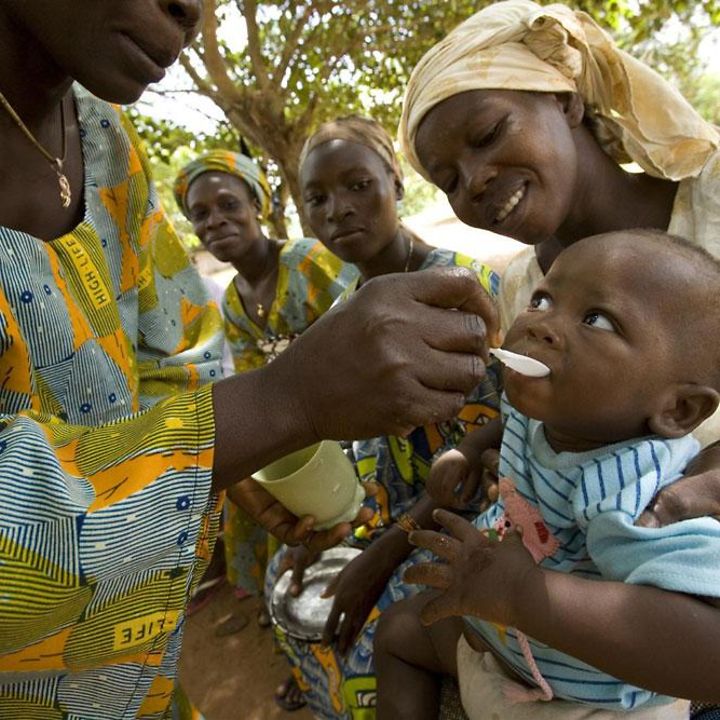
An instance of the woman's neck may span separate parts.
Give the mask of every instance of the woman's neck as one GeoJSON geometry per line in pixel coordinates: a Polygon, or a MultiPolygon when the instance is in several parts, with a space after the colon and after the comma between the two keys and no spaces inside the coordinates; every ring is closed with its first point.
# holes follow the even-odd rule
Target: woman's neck
{"type": "Polygon", "coordinates": [[[566,247],[582,238],[603,233],[639,227],[667,230],[671,218],[677,183],[652,177],[644,173],[635,174],[627,172],[602,150],[588,129],[584,126],[578,129],[577,143],[579,156],[582,160],[579,164],[578,195],[575,199],[566,220],[557,231],[557,239],[562,246],[566,247]]]}
{"type": "Polygon", "coordinates": [[[393,240],[389,243],[375,256],[365,261],[356,263],[364,281],[386,274],[417,270],[423,263],[430,249],[426,244],[416,237],[405,227],[399,225],[393,240]]]}
{"type": "Polygon", "coordinates": [[[253,251],[245,254],[232,264],[249,286],[253,287],[261,283],[277,269],[280,249],[280,244],[261,235],[262,239],[254,243],[253,251]]]}
{"type": "MultiPolygon", "coordinates": [[[[9,13],[0,9],[0,90],[31,131],[41,134],[45,126],[55,121],[58,106],[69,91],[73,80],[58,67],[42,46],[22,27],[17,25],[11,18],[9,13]]],[[[0,134],[13,123],[4,111],[0,120],[0,134]]]]}
{"type": "Polygon", "coordinates": [[[0,177],[0,225],[49,241],[71,231],[84,216],[84,185],[82,149],[70,78],[62,72],[33,37],[11,20],[9,12],[0,4],[0,90],[33,138],[28,138],[18,122],[4,107],[0,107],[0,155],[5,172],[0,177]],[[64,148],[65,154],[62,172],[71,187],[70,205],[65,206],[61,200],[58,175],[39,146],[53,157],[62,158],[64,148]]]}

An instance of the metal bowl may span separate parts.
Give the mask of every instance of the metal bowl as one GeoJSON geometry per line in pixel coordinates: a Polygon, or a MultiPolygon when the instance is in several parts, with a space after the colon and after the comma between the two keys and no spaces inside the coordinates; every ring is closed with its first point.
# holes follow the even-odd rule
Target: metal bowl
{"type": "Polygon", "coordinates": [[[358,548],[336,547],[323,552],[315,563],[305,570],[303,581],[303,590],[299,596],[293,597],[288,593],[292,572],[288,571],[278,578],[273,588],[269,604],[272,620],[291,637],[310,642],[317,642],[321,640],[323,630],[333,604],[333,598],[322,598],[321,595],[332,580],[345,566],[361,552],[358,548]]]}

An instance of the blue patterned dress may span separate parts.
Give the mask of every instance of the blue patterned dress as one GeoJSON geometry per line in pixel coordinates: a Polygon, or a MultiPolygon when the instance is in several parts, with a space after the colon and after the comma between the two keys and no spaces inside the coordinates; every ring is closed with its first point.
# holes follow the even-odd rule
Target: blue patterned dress
{"type": "MultiPolygon", "coordinates": [[[[373,519],[350,539],[349,544],[362,548],[375,540],[401,514],[409,509],[420,497],[434,457],[458,444],[466,433],[484,424],[499,414],[498,378],[492,369],[486,380],[476,388],[458,417],[451,421],[417,428],[406,438],[382,437],[354,443],[356,466],[361,479],[377,481],[380,490],[377,496],[365,502],[376,511],[373,519]]],[[[295,678],[315,716],[324,720],[375,720],[376,684],[373,662],[373,641],[379,615],[392,603],[419,592],[418,586],[404,584],[403,575],[406,568],[430,557],[428,551],[416,550],[395,571],[352,647],[344,658],[333,647],[325,648],[318,643],[308,643],[289,636],[279,627],[274,628],[277,641],[289,661],[295,678]]],[[[462,254],[442,249],[434,249],[428,255],[421,269],[446,266],[468,267],[475,272],[481,285],[492,295],[497,293],[498,277],[490,268],[462,254]]],[[[266,575],[265,597],[270,597],[283,554],[279,552],[271,564],[266,575]]]]}

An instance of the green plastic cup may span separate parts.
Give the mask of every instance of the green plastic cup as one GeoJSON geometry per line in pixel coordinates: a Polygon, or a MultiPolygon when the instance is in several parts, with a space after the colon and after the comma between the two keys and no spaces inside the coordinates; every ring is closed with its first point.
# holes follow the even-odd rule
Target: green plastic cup
{"type": "Polygon", "coordinates": [[[254,473],[252,477],[284,506],[297,516],[314,515],[317,529],[327,529],[339,523],[353,520],[359,511],[365,496],[364,490],[358,479],[353,465],[336,441],[323,441],[283,457],[254,473]]]}

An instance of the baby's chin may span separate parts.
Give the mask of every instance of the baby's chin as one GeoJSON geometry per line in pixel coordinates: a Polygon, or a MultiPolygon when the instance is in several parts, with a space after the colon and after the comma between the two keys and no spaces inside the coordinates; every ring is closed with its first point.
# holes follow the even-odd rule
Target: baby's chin
{"type": "Polygon", "coordinates": [[[503,368],[503,384],[505,393],[510,404],[523,415],[544,422],[553,417],[555,410],[552,400],[552,393],[546,378],[530,378],[507,368],[503,368]]]}
{"type": "Polygon", "coordinates": [[[512,384],[505,387],[508,400],[513,407],[524,416],[543,423],[545,430],[545,436],[556,451],[582,452],[616,442],[593,432],[583,433],[580,429],[583,423],[578,417],[577,422],[573,422],[561,408],[557,408],[551,401],[552,397],[545,394],[527,392],[527,385],[522,389],[516,387],[512,384]]]}

